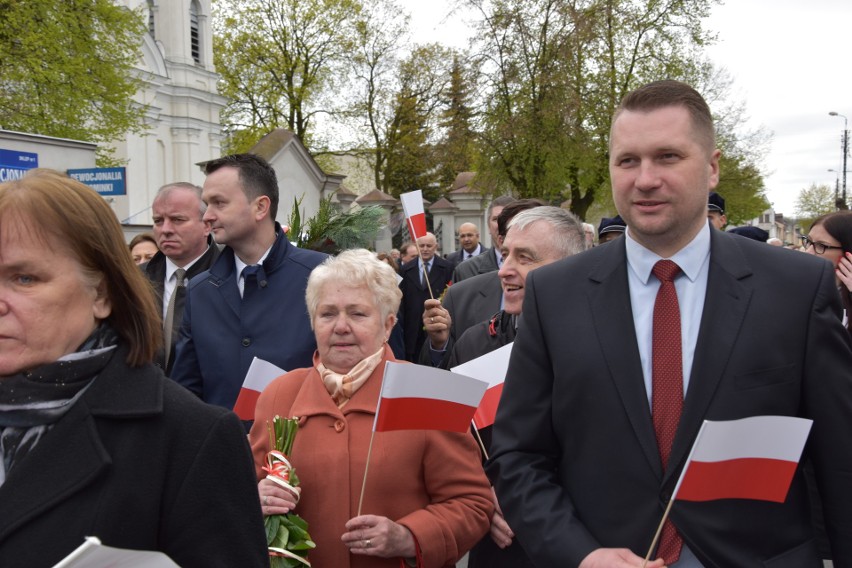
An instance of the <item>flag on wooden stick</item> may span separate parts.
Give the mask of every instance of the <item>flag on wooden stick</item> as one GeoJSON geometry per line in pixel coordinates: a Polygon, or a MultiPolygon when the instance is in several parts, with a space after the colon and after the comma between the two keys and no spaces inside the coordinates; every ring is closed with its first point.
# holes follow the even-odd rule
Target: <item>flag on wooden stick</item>
{"type": "Polygon", "coordinates": [[[400,198],[412,240],[425,236],[427,231],[425,213],[422,194],[421,190],[414,191],[401,194],[400,198]]]}
{"type": "Polygon", "coordinates": [[[488,384],[478,380],[439,369],[418,365],[387,362],[373,429],[378,432],[397,430],[424,429],[463,432],[468,431],[472,417],[484,394],[488,384]]]}
{"type": "Polygon", "coordinates": [[[473,417],[474,424],[478,430],[493,425],[501,396],[510,358],[513,342],[498,349],[465,363],[452,368],[451,371],[486,382],[488,387],[473,417]]]}

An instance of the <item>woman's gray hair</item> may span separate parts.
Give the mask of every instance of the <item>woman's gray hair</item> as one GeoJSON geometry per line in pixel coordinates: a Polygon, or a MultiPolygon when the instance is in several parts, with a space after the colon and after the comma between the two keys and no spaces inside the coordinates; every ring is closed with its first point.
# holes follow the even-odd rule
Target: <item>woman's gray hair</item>
{"type": "Polygon", "coordinates": [[[587,247],[582,222],[572,213],[560,208],[552,206],[541,206],[519,212],[510,222],[507,230],[514,228],[521,230],[536,222],[541,221],[549,223],[551,227],[553,244],[562,257],[570,256],[584,251],[587,247]]]}
{"type": "Polygon", "coordinates": [[[320,293],[324,285],[331,282],[343,284],[353,287],[361,287],[373,294],[375,306],[380,310],[383,321],[388,315],[397,313],[402,296],[396,273],[389,265],[377,259],[375,254],[365,249],[352,249],[341,252],[337,257],[330,257],[312,271],[308,280],[306,291],[306,302],[312,327],[317,308],[320,301],[320,293]]]}

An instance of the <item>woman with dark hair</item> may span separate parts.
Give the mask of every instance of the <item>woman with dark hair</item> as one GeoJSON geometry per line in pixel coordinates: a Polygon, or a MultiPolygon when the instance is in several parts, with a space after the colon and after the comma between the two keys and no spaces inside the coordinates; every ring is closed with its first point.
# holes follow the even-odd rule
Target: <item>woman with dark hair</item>
{"type": "Polygon", "coordinates": [[[138,265],[148,262],[154,257],[159,250],[155,237],[152,233],[145,232],[135,235],[128,245],[133,259],[134,263],[138,265]]]}
{"type": "Polygon", "coordinates": [[[849,316],[852,312],[852,211],[838,211],[817,218],[813,223],[807,236],[801,238],[806,252],[820,256],[831,262],[835,268],[837,283],[844,309],[843,323],[852,334],[852,329],[850,325],[849,316]]]}
{"type": "Polygon", "coordinates": [[[269,566],[250,453],[241,423],[230,411],[207,405],[165,377],[151,362],[161,341],[161,322],[151,289],[142,272],[133,264],[115,215],[98,193],[56,171],[35,169],[18,180],[0,184],[0,504],[0,566],[53,566],[82,544],[86,536],[98,537],[104,545],[120,548],[162,551],[183,567],[269,566]]]}

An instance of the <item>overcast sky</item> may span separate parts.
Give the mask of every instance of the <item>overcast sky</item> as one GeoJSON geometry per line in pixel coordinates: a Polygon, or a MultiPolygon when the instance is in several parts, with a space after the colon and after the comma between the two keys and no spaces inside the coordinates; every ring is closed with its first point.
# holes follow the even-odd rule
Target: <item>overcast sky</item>
{"type": "MultiPolygon", "coordinates": [[[[852,1],[842,0],[728,0],[727,4],[716,7],[707,22],[708,28],[720,34],[718,43],[708,51],[710,56],[719,66],[727,68],[734,80],[734,95],[744,101],[753,126],[762,125],[775,135],[764,168],[771,173],[766,179],[767,195],[777,211],[792,217],[798,192],[812,183],[834,185],[837,174],[826,170],[842,171],[840,138],[845,124],[842,118],[829,116],[828,111],[835,111],[852,119],[852,33],[852,1]]],[[[440,41],[448,46],[466,47],[467,30],[459,17],[446,19],[450,4],[450,0],[400,0],[410,12],[414,40],[418,42],[440,41]]],[[[852,202],[852,173],[847,173],[848,193],[852,202]]],[[[846,170],[852,169],[852,160],[846,170]]]]}

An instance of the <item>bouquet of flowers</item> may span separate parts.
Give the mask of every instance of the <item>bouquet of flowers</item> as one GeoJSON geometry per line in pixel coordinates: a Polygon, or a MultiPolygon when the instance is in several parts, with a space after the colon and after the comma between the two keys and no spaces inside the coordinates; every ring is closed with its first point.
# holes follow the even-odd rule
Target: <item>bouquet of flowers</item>
{"type": "MultiPolygon", "coordinates": [[[[308,552],[316,546],[309,536],[307,522],[296,514],[289,513],[285,515],[270,515],[265,518],[265,524],[271,568],[296,568],[311,565],[307,558],[308,552]]],[[[296,488],[299,484],[299,480],[288,458],[298,429],[298,418],[283,418],[276,415],[271,424],[267,423],[272,451],[267,453],[267,466],[262,469],[267,472],[267,478],[282,487],[298,495],[296,488]]]]}

